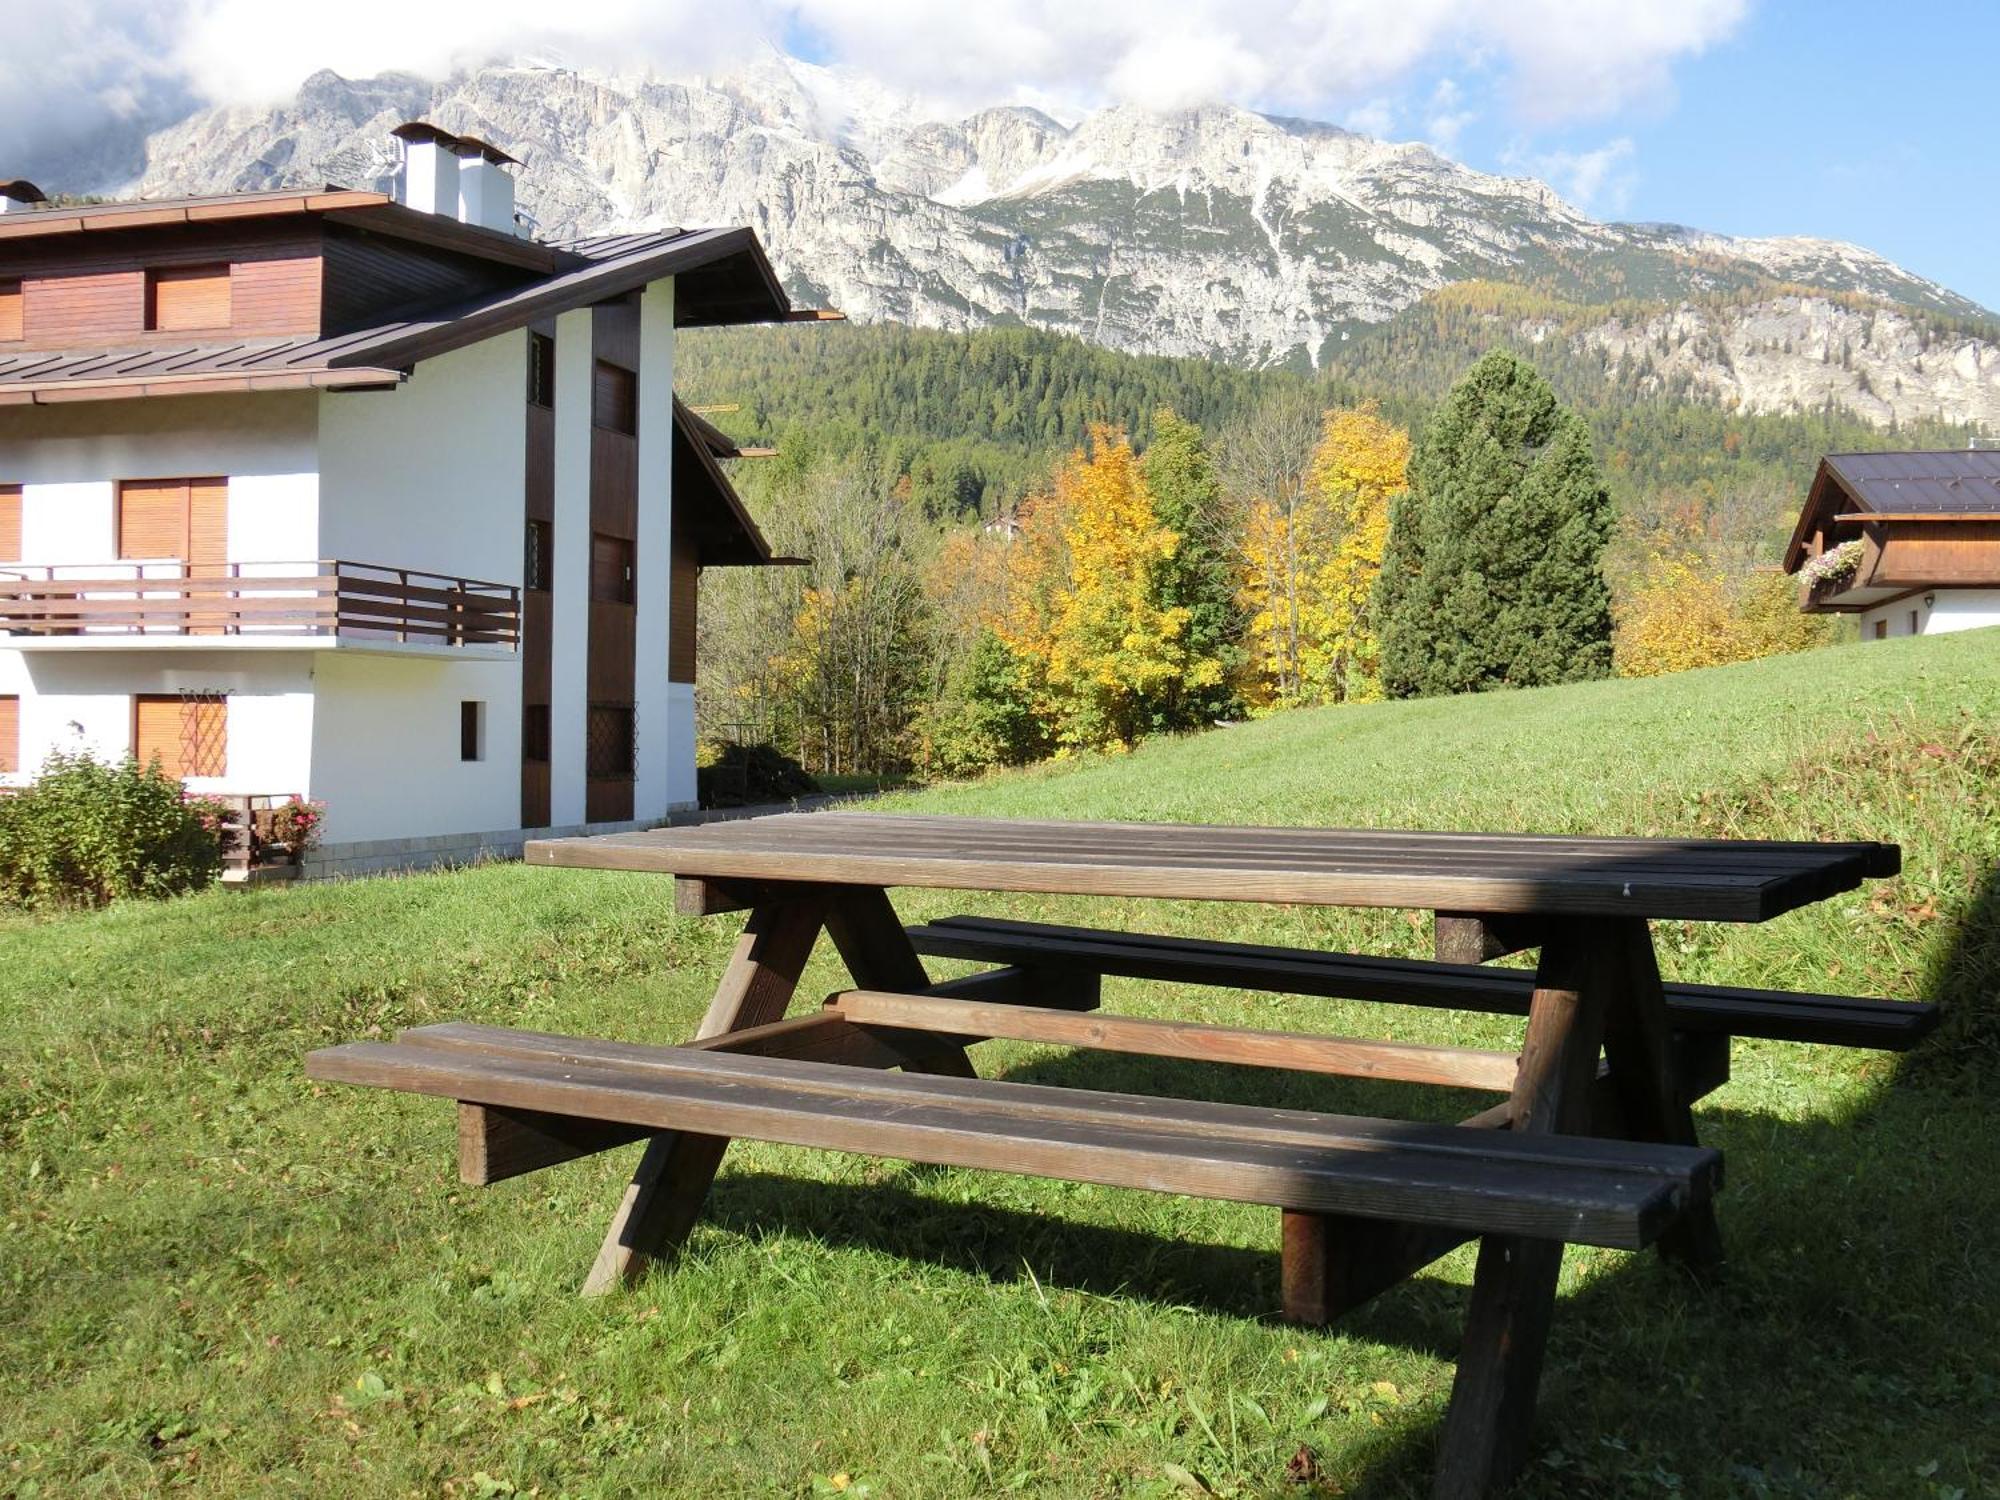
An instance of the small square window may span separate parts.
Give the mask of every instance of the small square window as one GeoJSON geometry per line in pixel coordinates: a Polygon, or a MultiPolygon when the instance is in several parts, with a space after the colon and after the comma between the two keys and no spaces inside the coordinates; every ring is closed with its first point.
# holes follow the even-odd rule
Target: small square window
{"type": "Polygon", "coordinates": [[[632,780],[635,764],[634,711],[630,705],[592,704],[588,710],[586,744],[586,775],[590,778],[632,780]]]}
{"type": "Polygon", "coordinates": [[[232,321],[231,267],[225,264],[156,269],[148,273],[146,291],[146,328],[157,331],[218,330],[230,328],[232,321]]]}
{"type": "Polygon", "coordinates": [[[460,726],[460,755],[463,762],[475,762],[485,759],[485,702],[476,700],[461,701],[460,726]]]}
{"type": "Polygon", "coordinates": [[[552,587],[553,554],[552,547],[552,523],[546,520],[529,519],[526,524],[524,571],[524,587],[529,590],[546,591],[552,587]]]}
{"type": "Polygon", "coordinates": [[[528,383],[527,401],[532,405],[545,408],[553,408],[555,387],[555,340],[541,333],[531,333],[529,338],[528,383]]]}
{"type": "Polygon", "coordinates": [[[636,434],[637,375],[634,371],[600,360],[595,367],[593,395],[593,426],[625,434],[636,434]]]}
{"type": "Polygon", "coordinates": [[[592,536],[590,597],[593,601],[629,604],[634,603],[634,545],[630,540],[600,533],[592,536]]]}

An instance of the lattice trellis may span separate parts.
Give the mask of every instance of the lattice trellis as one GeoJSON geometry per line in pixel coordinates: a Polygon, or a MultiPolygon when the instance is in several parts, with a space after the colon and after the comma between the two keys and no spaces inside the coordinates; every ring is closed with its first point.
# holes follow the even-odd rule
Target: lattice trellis
{"type": "Polygon", "coordinates": [[[632,706],[593,704],[588,710],[586,726],[586,775],[593,778],[608,779],[630,779],[634,775],[637,748],[636,717],[632,706]]]}
{"type": "Polygon", "coordinates": [[[226,775],[227,743],[227,693],[219,691],[182,691],[181,696],[181,775],[186,776],[218,777],[226,775]]]}

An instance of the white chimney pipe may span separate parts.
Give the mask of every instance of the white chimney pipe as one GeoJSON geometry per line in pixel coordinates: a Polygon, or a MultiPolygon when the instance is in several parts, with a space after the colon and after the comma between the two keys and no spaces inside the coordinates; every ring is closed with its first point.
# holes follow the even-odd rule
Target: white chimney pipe
{"type": "Polygon", "coordinates": [[[421,122],[411,122],[392,132],[402,142],[402,160],[396,183],[396,200],[413,209],[457,219],[459,206],[458,161],[452,150],[457,138],[421,122]]]}
{"type": "Polygon", "coordinates": [[[457,178],[458,185],[457,216],[463,222],[511,235],[516,232],[514,213],[514,181],[496,157],[503,155],[480,142],[466,139],[458,145],[457,178]]]}

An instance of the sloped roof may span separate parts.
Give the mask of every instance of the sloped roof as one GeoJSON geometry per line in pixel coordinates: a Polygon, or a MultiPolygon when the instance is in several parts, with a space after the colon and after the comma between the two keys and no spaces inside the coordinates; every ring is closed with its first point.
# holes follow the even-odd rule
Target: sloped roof
{"type": "Polygon", "coordinates": [[[2000,519],[2000,450],[1953,450],[1830,454],[1822,458],[1785,556],[1784,569],[1791,573],[1804,563],[1806,541],[1817,527],[1856,526],[1863,518],[1949,521],[1971,517],[2000,519]]]}
{"type": "Polygon", "coordinates": [[[750,229],[667,230],[579,242],[563,247],[540,247],[560,256],[562,269],[524,285],[483,294],[421,318],[396,320],[337,336],[191,341],[172,337],[120,348],[0,353],[0,404],[311,387],[363,387],[392,383],[416,361],[440,355],[558,314],[631,292],[666,276],[676,277],[677,322],[684,306],[699,320],[705,310],[721,319],[737,308],[746,320],[784,318],[791,306],[750,229]]]}

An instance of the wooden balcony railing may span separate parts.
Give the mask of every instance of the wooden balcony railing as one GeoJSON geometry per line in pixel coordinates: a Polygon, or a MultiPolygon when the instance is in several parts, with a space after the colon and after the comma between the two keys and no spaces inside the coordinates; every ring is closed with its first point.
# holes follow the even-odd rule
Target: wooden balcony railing
{"type": "Polygon", "coordinates": [[[190,568],[176,561],[57,565],[0,564],[0,631],[13,635],[123,638],[321,636],[448,645],[518,647],[520,594],[515,586],[338,559],[303,563],[239,563],[190,568]]]}

